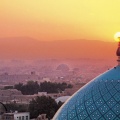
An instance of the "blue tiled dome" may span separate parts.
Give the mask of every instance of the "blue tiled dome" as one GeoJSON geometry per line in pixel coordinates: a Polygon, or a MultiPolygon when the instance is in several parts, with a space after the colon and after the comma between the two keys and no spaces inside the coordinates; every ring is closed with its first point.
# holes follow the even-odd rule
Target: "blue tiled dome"
{"type": "Polygon", "coordinates": [[[82,88],[75,93],[70,99],[66,101],[63,105],[58,111],[54,117],[53,120],[120,120],[120,66],[117,66],[110,70],[97,77],[87,84],[82,88]]]}

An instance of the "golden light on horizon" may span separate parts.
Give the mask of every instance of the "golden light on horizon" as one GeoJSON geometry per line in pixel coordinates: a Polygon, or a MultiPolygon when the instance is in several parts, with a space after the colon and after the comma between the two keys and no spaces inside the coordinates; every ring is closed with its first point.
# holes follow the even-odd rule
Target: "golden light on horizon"
{"type": "Polygon", "coordinates": [[[37,39],[38,40],[44,41],[63,40],[69,40],[82,39],[95,40],[112,41],[113,39],[113,35],[115,32],[120,30],[120,17],[119,15],[120,11],[119,7],[120,1],[118,0],[112,1],[106,0],[95,1],[97,0],[74,0],[76,1],[70,0],[17,0],[1,0],[0,5],[0,29],[0,38],[26,36],[37,39]]]}
{"type": "Polygon", "coordinates": [[[114,38],[116,42],[120,42],[120,32],[117,32],[114,36],[114,38]]]}

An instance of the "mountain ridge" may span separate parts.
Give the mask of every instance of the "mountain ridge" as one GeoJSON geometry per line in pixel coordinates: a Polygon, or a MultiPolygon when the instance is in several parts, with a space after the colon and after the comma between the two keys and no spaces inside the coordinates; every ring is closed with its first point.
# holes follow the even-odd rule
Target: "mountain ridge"
{"type": "Polygon", "coordinates": [[[101,58],[99,59],[107,58],[111,58],[115,57],[115,52],[117,48],[117,43],[113,42],[108,42],[97,40],[63,40],[49,41],[45,41],[37,40],[33,38],[27,37],[12,37],[10,38],[0,38],[0,57],[3,58],[21,58],[25,59],[29,58],[33,59],[46,58],[76,58],[74,59],[83,58],[101,58]]]}

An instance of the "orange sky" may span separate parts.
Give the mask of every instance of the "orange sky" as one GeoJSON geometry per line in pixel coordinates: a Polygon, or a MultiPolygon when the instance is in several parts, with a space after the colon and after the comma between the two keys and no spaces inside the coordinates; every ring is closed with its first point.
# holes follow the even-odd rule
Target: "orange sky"
{"type": "Polygon", "coordinates": [[[39,40],[55,40],[76,39],[88,39],[112,41],[113,37],[116,32],[120,31],[120,0],[66,0],[0,0],[0,37],[10,37],[23,36],[27,36],[38,39],[39,40]]]}

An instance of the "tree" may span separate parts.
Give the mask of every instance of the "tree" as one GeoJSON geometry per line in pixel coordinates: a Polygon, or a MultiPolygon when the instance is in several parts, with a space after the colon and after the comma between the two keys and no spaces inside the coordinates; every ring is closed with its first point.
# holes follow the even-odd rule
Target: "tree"
{"type": "Polygon", "coordinates": [[[21,91],[22,89],[23,83],[18,83],[20,84],[15,84],[14,88],[21,91]]]}
{"type": "Polygon", "coordinates": [[[24,85],[21,83],[15,85],[14,88],[21,91],[22,93],[22,94],[26,95],[30,95],[37,94],[39,92],[55,93],[59,93],[60,91],[60,93],[66,89],[67,88],[72,88],[72,85],[70,84],[64,83],[66,82],[60,83],[58,83],[54,82],[56,83],[49,82],[45,82],[47,81],[40,83],[40,85],[36,82],[32,81],[28,81],[27,84],[24,85]]]}
{"type": "Polygon", "coordinates": [[[7,110],[8,112],[13,111],[14,113],[17,109],[18,112],[27,112],[28,110],[28,105],[26,104],[20,104],[12,103],[8,103],[6,104],[7,110]]]}
{"type": "Polygon", "coordinates": [[[38,118],[36,117],[40,114],[47,114],[48,119],[51,119],[59,108],[61,106],[57,106],[59,105],[55,102],[55,100],[50,97],[42,96],[40,97],[36,97],[38,98],[34,99],[30,102],[29,109],[31,118],[38,118]]]}
{"type": "Polygon", "coordinates": [[[36,82],[32,81],[28,81],[27,84],[24,85],[21,83],[15,85],[14,88],[21,91],[22,93],[22,94],[26,95],[30,95],[37,94],[39,91],[39,84],[35,81],[36,82]]]}
{"type": "Polygon", "coordinates": [[[13,86],[5,86],[4,88],[5,90],[8,89],[13,89],[13,86]]]}
{"type": "Polygon", "coordinates": [[[54,93],[58,93],[63,91],[67,88],[72,88],[72,85],[71,84],[67,85],[68,84],[64,82],[62,83],[58,83],[46,82],[46,81],[40,84],[39,92],[40,91],[41,92],[54,93]]]}
{"type": "Polygon", "coordinates": [[[39,84],[36,82],[32,81],[28,81],[26,85],[23,86],[24,91],[23,89],[22,93],[26,95],[30,95],[37,94],[39,90],[39,84]]]}

